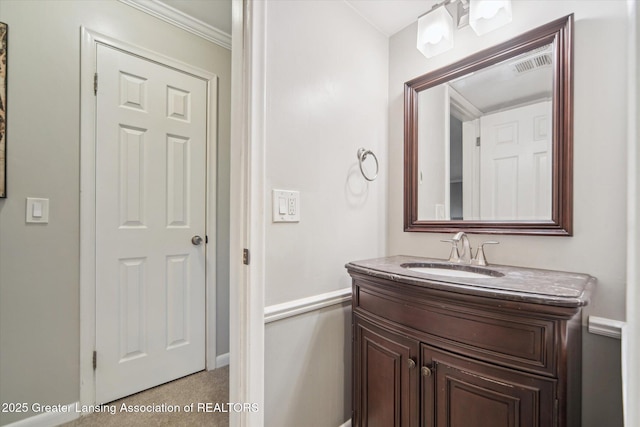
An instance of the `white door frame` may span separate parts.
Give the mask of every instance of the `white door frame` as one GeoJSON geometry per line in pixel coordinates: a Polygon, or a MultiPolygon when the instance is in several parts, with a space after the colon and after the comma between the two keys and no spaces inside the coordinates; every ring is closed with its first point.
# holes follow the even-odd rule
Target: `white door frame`
{"type": "Polygon", "coordinates": [[[232,70],[231,149],[230,294],[230,402],[253,403],[260,409],[256,412],[230,412],[230,427],[260,427],[264,425],[264,324],[265,230],[266,226],[265,211],[265,122],[266,108],[265,104],[266,2],[249,0],[232,0],[232,70]],[[245,248],[250,250],[250,265],[243,264],[242,253],[245,248]]]}
{"type": "Polygon", "coordinates": [[[205,262],[206,276],[206,369],[215,369],[216,351],[216,273],[216,253],[215,249],[216,235],[216,170],[217,100],[211,93],[217,86],[217,75],[157,53],[98,33],[81,26],[81,36],[80,145],[80,323],[80,404],[92,406],[95,402],[95,376],[93,368],[93,353],[96,341],[95,278],[96,271],[95,256],[95,222],[96,182],[95,178],[96,130],[96,101],[94,93],[94,75],[96,71],[96,44],[103,44],[192,75],[207,81],[207,101],[209,112],[207,116],[207,124],[206,231],[211,243],[207,246],[205,262]]]}
{"type": "Polygon", "coordinates": [[[638,287],[640,283],[640,269],[637,265],[637,261],[640,254],[640,198],[637,193],[640,188],[640,152],[638,145],[640,137],[640,56],[636,51],[640,45],[640,9],[635,1],[627,1],[629,29],[628,33],[627,64],[628,76],[627,80],[629,97],[627,107],[628,139],[627,143],[628,163],[627,190],[628,198],[627,247],[626,324],[623,328],[622,335],[622,351],[623,405],[625,426],[634,426],[640,419],[640,409],[637,404],[640,394],[640,368],[637,363],[640,352],[640,294],[638,287]]]}

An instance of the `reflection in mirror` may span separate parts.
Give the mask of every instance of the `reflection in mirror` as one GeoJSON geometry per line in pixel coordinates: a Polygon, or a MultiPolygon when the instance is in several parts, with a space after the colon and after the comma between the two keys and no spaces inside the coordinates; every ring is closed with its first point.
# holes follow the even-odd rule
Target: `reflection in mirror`
{"type": "Polygon", "coordinates": [[[572,30],[573,16],[569,15],[497,46],[478,53],[442,69],[418,77],[405,84],[405,231],[449,232],[462,230],[485,233],[571,235],[572,221],[572,30]]]}
{"type": "Polygon", "coordinates": [[[549,44],[420,92],[418,98],[418,218],[423,220],[551,220],[552,161],[551,138],[553,79],[553,44],[549,44]]]}

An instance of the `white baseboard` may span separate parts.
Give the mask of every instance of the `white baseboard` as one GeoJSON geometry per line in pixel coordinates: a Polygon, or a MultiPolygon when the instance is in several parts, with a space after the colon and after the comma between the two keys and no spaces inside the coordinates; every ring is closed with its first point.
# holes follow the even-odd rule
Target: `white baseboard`
{"type": "Polygon", "coordinates": [[[588,323],[588,332],[599,335],[607,336],[612,338],[621,339],[622,333],[622,329],[625,323],[626,322],[599,317],[593,316],[589,316],[588,323]]]}
{"type": "Polygon", "coordinates": [[[264,323],[270,323],[279,320],[338,304],[346,302],[351,299],[351,287],[343,289],[287,302],[266,307],[264,311],[264,323]]]}
{"type": "Polygon", "coordinates": [[[351,419],[348,420],[343,424],[339,427],[351,427],[352,423],[351,424],[351,419]]]}
{"type": "Polygon", "coordinates": [[[80,417],[82,413],[76,412],[76,408],[80,405],[78,401],[67,405],[61,405],[61,412],[46,412],[21,420],[6,425],[5,427],[48,427],[55,426],[72,421],[80,417]]]}
{"type": "Polygon", "coordinates": [[[229,353],[227,353],[220,355],[216,356],[215,369],[220,368],[229,365],[230,357],[229,353]]]}

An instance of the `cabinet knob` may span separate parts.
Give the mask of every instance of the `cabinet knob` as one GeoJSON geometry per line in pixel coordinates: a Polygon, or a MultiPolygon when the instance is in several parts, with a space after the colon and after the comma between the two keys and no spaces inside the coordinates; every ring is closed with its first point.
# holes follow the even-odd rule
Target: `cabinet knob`
{"type": "Polygon", "coordinates": [[[415,368],[416,364],[416,362],[411,358],[409,358],[407,364],[408,362],[408,366],[410,370],[411,369],[415,368]]]}
{"type": "Polygon", "coordinates": [[[432,375],[432,371],[429,367],[425,366],[424,365],[421,369],[421,371],[422,375],[427,377],[432,375]]]}

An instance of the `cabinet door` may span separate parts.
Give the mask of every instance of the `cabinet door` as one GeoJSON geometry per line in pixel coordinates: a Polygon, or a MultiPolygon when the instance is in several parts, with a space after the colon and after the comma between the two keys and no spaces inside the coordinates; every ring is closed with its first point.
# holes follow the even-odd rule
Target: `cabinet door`
{"type": "Polygon", "coordinates": [[[416,364],[419,348],[418,342],[392,332],[363,319],[355,315],[354,332],[354,426],[361,427],[418,427],[418,370],[416,364]]]}
{"type": "Polygon", "coordinates": [[[421,414],[423,427],[546,427],[555,425],[555,394],[556,380],[516,371],[492,365],[443,351],[423,344],[421,349],[422,355],[422,403],[421,414]]]}

